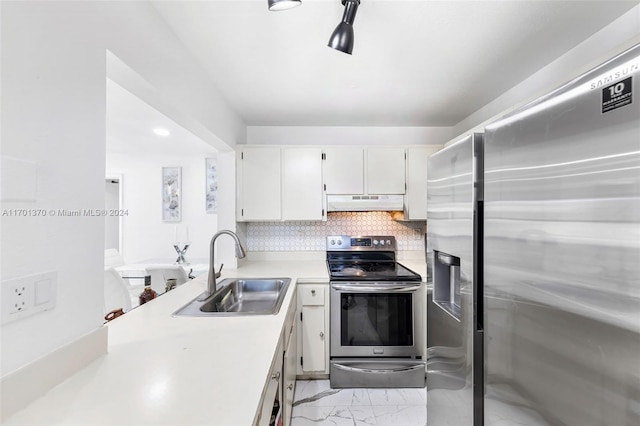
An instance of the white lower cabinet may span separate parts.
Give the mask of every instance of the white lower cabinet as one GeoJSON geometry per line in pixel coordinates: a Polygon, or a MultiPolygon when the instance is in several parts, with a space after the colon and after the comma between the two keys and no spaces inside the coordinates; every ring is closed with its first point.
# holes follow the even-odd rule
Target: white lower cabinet
{"type": "Polygon", "coordinates": [[[283,416],[282,405],[279,401],[282,401],[283,356],[284,354],[283,347],[283,342],[281,338],[278,346],[277,355],[270,370],[269,377],[256,424],[259,426],[264,426],[277,425],[279,418],[283,416]]]}
{"type": "Polygon", "coordinates": [[[298,283],[298,310],[299,314],[298,347],[299,354],[298,375],[305,377],[309,377],[329,374],[329,312],[328,299],[329,287],[328,283],[322,284],[316,284],[298,283]]]}
{"type": "Polygon", "coordinates": [[[284,426],[289,426],[291,423],[292,410],[294,399],[296,380],[297,348],[297,321],[293,321],[290,333],[288,344],[284,353],[284,365],[283,398],[283,406],[284,426]]]}
{"type": "Polygon", "coordinates": [[[257,426],[281,425],[286,426],[290,425],[296,383],[297,337],[297,305],[295,290],[279,342],[276,357],[273,361],[256,423],[257,426]],[[279,419],[283,423],[278,423],[279,419]]]}

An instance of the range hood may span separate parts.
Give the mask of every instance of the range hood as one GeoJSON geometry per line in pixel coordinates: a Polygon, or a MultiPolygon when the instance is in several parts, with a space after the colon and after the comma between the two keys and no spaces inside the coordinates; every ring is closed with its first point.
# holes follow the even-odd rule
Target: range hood
{"type": "Polygon", "coordinates": [[[404,210],[404,195],[327,195],[327,209],[330,212],[345,211],[400,211],[404,210]]]}

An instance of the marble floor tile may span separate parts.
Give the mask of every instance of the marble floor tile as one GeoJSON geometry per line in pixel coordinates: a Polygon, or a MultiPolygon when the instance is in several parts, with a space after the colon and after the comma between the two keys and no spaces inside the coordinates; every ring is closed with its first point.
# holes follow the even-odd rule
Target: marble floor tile
{"type": "Polygon", "coordinates": [[[399,405],[406,406],[415,405],[426,406],[426,394],[425,389],[368,389],[368,393],[371,401],[371,405],[375,406],[390,405],[399,405]]]}
{"type": "MultiPolygon", "coordinates": [[[[371,406],[369,395],[366,389],[331,389],[327,380],[326,383],[308,384],[302,385],[299,393],[297,390],[294,399],[294,406],[322,406],[326,407],[335,406],[371,406]]],[[[298,388],[299,382],[296,386],[298,388]]]]}
{"type": "Polygon", "coordinates": [[[337,406],[331,407],[309,406],[295,406],[292,412],[292,426],[322,425],[351,426],[377,426],[372,406],[337,406]]]}
{"type": "Polygon", "coordinates": [[[294,397],[294,401],[300,401],[331,390],[329,380],[297,380],[296,385],[294,397]]]}
{"type": "Polygon", "coordinates": [[[329,380],[299,380],[296,384],[296,388],[291,426],[322,425],[395,426],[426,426],[426,389],[331,389],[329,380]]]}
{"type": "Polygon", "coordinates": [[[413,405],[407,406],[401,406],[388,405],[384,406],[372,406],[377,426],[426,426],[427,420],[427,415],[426,406],[413,405]]]}

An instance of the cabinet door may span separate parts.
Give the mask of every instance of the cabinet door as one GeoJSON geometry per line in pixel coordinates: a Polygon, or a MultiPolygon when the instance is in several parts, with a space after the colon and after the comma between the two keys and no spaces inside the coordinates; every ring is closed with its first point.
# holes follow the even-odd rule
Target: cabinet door
{"type": "Polygon", "coordinates": [[[407,191],[405,199],[405,218],[409,220],[426,220],[427,198],[427,169],[428,157],[439,149],[439,146],[431,146],[429,147],[413,147],[407,149],[407,191]]]}
{"type": "Polygon", "coordinates": [[[327,194],[345,194],[347,195],[364,193],[364,163],[363,148],[325,148],[325,181],[327,194]]]}
{"type": "Polygon", "coordinates": [[[281,220],[281,188],[280,179],[281,171],[280,148],[258,148],[246,147],[240,152],[239,167],[239,177],[240,181],[238,198],[239,204],[238,220],[243,221],[252,221],[281,220]]]}
{"type": "Polygon", "coordinates": [[[318,148],[282,148],[282,220],[323,220],[322,159],[322,150],[318,148]]]}
{"type": "Polygon", "coordinates": [[[406,186],[405,183],[405,152],[404,148],[367,148],[367,194],[404,194],[406,186]]]}
{"type": "Polygon", "coordinates": [[[302,364],[302,372],[323,372],[326,370],[325,353],[325,306],[302,306],[302,355],[303,359],[302,364]]]}
{"type": "Polygon", "coordinates": [[[297,332],[296,321],[294,321],[289,340],[284,356],[284,386],[283,390],[284,426],[290,426],[292,410],[294,399],[296,380],[297,346],[297,332]]]}
{"type": "MultiPolygon", "coordinates": [[[[269,426],[275,400],[282,401],[282,380],[283,358],[283,352],[282,341],[278,346],[276,358],[272,364],[268,379],[265,385],[264,399],[262,400],[256,424],[259,426],[269,426]]],[[[280,403],[280,410],[279,415],[282,416],[282,406],[280,403]]]]}

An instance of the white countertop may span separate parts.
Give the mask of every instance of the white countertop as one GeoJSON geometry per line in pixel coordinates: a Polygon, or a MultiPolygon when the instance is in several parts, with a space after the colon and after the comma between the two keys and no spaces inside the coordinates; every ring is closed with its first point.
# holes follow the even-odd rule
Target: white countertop
{"type": "MultiPolygon", "coordinates": [[[[247,426],[253,424],[279,340],[296,281],[310,279],[328,282],[326,263],[322,261],[250,261],[242,263],[238,269],[223,270],[221,279],[236,277],[291,277],[292,282],[278,314],[271,316],[220,317],[213,318],[171,317],[172,313],[199,295],[206,288],[206,276],[199,277],[109,323],[109,353],[101,357],[5,421],[4,425],[109,425],[120,424],[187,425],[206,424],[247,426]]],[[[425,276],[427,267],[420,261],[403,261],[404,265],[425,276]]]]}

